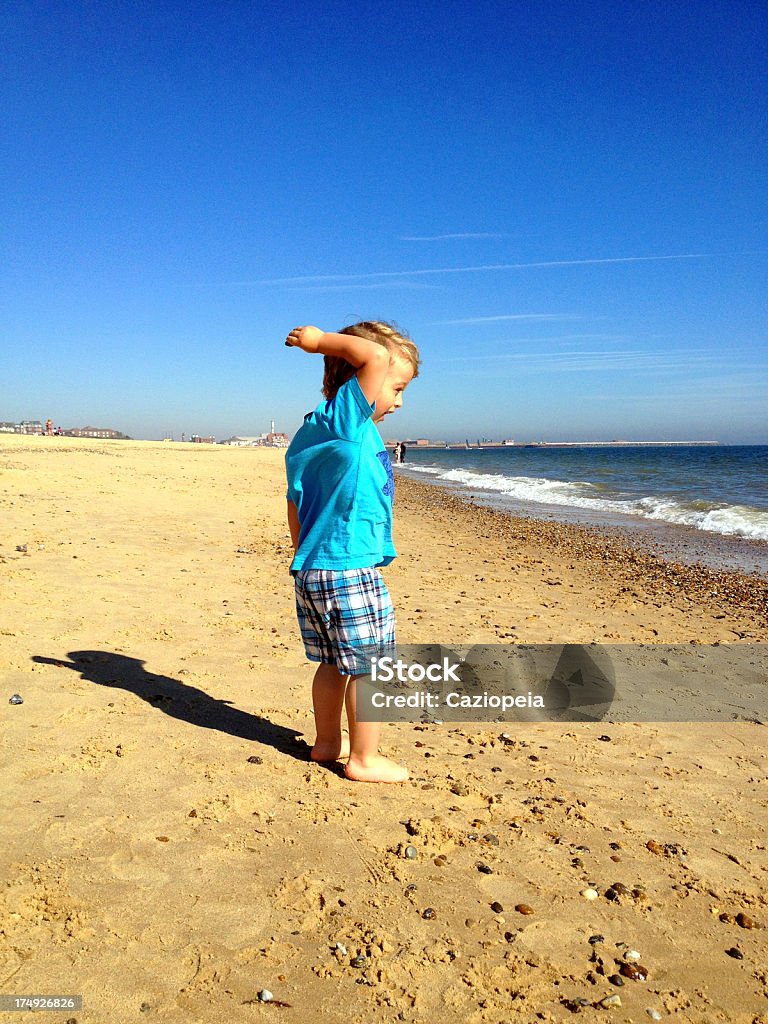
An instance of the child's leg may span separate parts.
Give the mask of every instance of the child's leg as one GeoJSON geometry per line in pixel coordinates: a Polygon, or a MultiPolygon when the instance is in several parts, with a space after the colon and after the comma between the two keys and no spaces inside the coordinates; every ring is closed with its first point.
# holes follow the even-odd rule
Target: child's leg
{"type": "Polygon", "coordinates": [[[312,692],[316,732],[316,738],[310,757],[316,761],[330,761],[347,758],[349,754],[349,740],[341,734],[341,717],[348,677],[340,674],[335,665],[322,663],[318,667],[313,681],[312,692]]]}
{"type": "Polygon", "coordinates": [[[358,722],[356,712],[356,678],[352,676],[346,689],[346,705],[350,734],[350,755],[345,770],[345,776],[356,781],[400,783],[408,780],[408,769],[378,753],[381,728],[381,722],[358,722]]]}

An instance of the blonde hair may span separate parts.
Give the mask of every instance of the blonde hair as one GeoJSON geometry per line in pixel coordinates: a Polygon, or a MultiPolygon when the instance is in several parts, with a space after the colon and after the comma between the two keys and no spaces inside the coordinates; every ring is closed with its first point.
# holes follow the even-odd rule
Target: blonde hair
{"type": "MultiPolygon", "coordinates": [[[[364,321],[343,328],[338,333],[364,338],[385,347],[393,358],[398,356],[407,360],[413,368],[413,377],[418,376],[420,361],[418,348],[405,332],[400,330],[396,325],[381,321],[364,321]]],[[[325,355],[324,360],[324,372],[322,392],[326,399],[334,398],[340,387],[356,374],[358,369],[340,357],[325,355]]]]}

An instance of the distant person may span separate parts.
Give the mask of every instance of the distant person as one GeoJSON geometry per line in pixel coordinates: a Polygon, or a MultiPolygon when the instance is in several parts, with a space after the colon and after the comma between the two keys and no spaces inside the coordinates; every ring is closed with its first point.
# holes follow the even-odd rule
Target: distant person
{"type": "Polygon", "coordinates": [[[50,418],[46,422],[46,436],[53,436],[53,422],[50,418]]]}
{"type": "Polygon", "coordinates": [[[397,442],[392,449],[392,457],[396,463],[399,462],[399,442],[397,442]]]}
{"type": "Polygon", "coordinates": [[[405,459],[407,448],[406,444],[403,442],[401,442],[399,448],[398,462],[402,464],[405,462],[405,459]]]}
{"type": "Polygon", "coordinates": [[[316,761],[346,760],[345,777],[357,781],[396,783],[407,781],[408,769],[378,753],[381,724],[357,721],[356,677],[367,673],[373,651],[386,656],[395,652],[395,612],[379,568],[396,558],[391,533],[394,481],[389,456],[374,425],[401,407],[403,392],[418,372],[420,354],[412,341],[385,322],[363,322],[330,334],[310,325],[293,329],[285,345],[324,355],[323,401],[305,419],[286,452],[288,520],[295,554],[290,567],[295,583],[297,615],[308,660],[319,663],[312,686],[316,736],[310,757],[316,761]],[[342,740],[341,719],[345,703],[349,727],[349,749],[342,740]]]}

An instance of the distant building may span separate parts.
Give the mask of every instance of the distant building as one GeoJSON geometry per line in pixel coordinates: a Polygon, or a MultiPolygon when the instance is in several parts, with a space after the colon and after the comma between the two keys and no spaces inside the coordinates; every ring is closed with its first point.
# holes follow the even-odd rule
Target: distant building
{"type": "Polygon", "coordinates": [[[131,439],[122,433],[110,428],[99,428],[91,426],[86,426],[82,428],[71,428],[64,431],[64,435],[72,437],[80,437],[110,439],[131,439]]]}
{"type": "Polygon", "coordinates": [[[190,441],[194,443],[199,443],[216,444],[216,439],[212,436],[203,436],[195,434],[191,434],[190,441]]]}
{"type": "Polygon", "coordinates": [[[270,447],[287,448],[289,444],[289,438],[287,434],[279,432],[272,431],[258,435],[236,435],[220,443],[230,446],[243,447],[270,447]]]}
{"type": "Polygon", "coordinates": [[[287,448],[290,442],[287,434],[280,432],[276,432],[273,430],[267,434],[267,444],[273,447],[287,448]]]}
{"type": "Polygon", "coordinates": [[[44,433],[43,424],[39,421],[35,420],[33,421],[22,421],[19,425],[18,433],[33,435],[41,435],[44,433]]]}

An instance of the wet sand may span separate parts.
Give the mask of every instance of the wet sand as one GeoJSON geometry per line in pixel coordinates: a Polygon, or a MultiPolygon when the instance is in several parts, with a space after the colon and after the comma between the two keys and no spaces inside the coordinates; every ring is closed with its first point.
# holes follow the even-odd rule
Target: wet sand
{"type": "MultiPolygon", "coordinates": [[[[10,437],[0,437],[2,619],[4,834],[0,904],[0,993],[83,994],[83,1011],[49,1013],[49,1021],[249,1021],[262,1019],[441,1022],[570,1021],[576,1011],[597,1020],[648,1021],[647,1009],[675,1022],[768,1022],[765,726],[755,723],[683,724],[387,725],[385,750],[412,770],[405,787],[377,787],[347,782],[338,767],[311,764],[310,670],[304,658],[293,611],[281,452],[196,445],[10,437]],[[627,952],[637,950],[647,978],[634,981],[627,952]],[[257,1001],[263,988],[274,994],[271,1006],[257,1001]],[[592,1008],[614,994],[622,1005],[592,1008]]],[[[401,642],[538,642],[763,643],[768,639],[765,586],[754,578],[669,563],[601,532],[507,517],[402,478],[397,481],[395,537],[400,557],[384,572],[396,605],[401,642]]]]}

